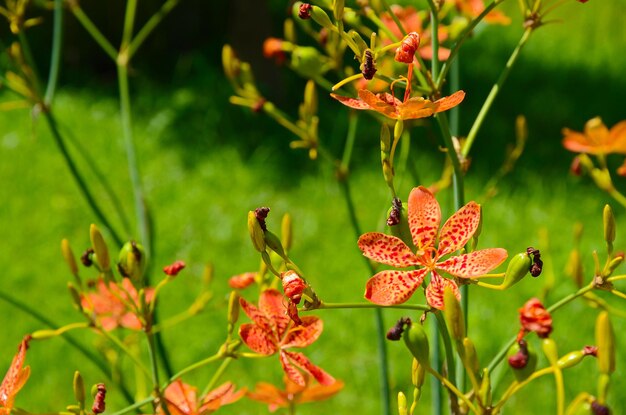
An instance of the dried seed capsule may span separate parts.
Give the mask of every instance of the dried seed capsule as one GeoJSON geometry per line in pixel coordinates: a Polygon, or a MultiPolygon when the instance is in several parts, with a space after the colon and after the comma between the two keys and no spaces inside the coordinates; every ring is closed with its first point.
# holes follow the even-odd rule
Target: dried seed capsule
{"type": "Polygon", "coordinates": [[[367,80],[371,80],[374,76],[377,71],[373,53],[371,50],[367,49],[364,53],[363,57],[362,70],[361,70],[363,77],[367,80]]]}
{"type": "Polygon", "coordinates": [[[414,32],[409,32],[402,41],[400,46],[396,50],[395,57],[394,59],[398,62],[405,63],[409,64],[413,62],[414,56],[416,52],[419,47],[420,41],[420,37],[418,33],[414,32]]]}

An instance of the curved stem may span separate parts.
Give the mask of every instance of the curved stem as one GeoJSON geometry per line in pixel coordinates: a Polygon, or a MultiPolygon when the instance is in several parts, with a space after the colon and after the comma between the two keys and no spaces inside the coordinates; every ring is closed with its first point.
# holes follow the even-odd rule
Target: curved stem
{"type": "Polygon", "coordinates": [[[180,378],[186,374],[193,371],[205,366],[223,357],[219,352],[214,355],[194,363],[184,368],[169,378],[168,385],[180,378]]]}
{"type": "Polygon", "coordinates": [[[73,6],[69,8],[76,18],[81,24],[85,30],[89,33],[96,42],[113,61],[117,60],[118,53],[113,46],[99,30],[95,25],[82,10],[78,5],[77,2],[72,2],[73,6]]]}
{"type": "Polygon", "coordinates": [[[181,1],[179,0],[167,0],[156,13],[151,16],[151,17],[130,42],[127,48],[127,53],[128,59],[131,59],[134,54],[137,50],[168,13],[181,1]]]}
{"type": "Polygon", "coordinates": [[[233,357],[226,357],[207,385],[205,387],[201,395],[202,396],[206,396],[215,386],[215,385],[221,376],[225,371],[229,365],[234,359],[233,357]]]}
{"type": "Polygon", "coordinates": [[[59,75],[60,60],[62,43],[63,25],[63,0],[54,0],[53,32],[52,39],[51,56],[48,80],[44,98],[44,102],[47,107],[51,105],[58,81],[59,75]]]}
{"type": "Polygon", "coordinates": [[[455,385],[451,383],[448,379],[442,376],[435,370],[429,367],[425,369],[430,373],[443,384],[455,395],[465,403],[470,410],[476,414],[480,414],[477,409],[473,404],[462,392],[457,389],[455,385]]]}
{"type": "Polygon", "coordinates": [[[97,327],[98,332],[102,334],[106,338],[113,343],[131,359],[148,379],[151,379],[152,376],[150,372],[139,358],[135,354],[130,351],[126,345],[121,342],[118,338],[100,327],[97,327]]]}
{"type": "Polygon", "coordinates": [[[463,147],[462,152],[463,157],[467,157],[479,131],[494,101],[516,62],[522,49],[528,41],[534,29],[535,28],[530,27],[525,30],[516,47],[507,62],[497,81],[493,86],[473,124],[467,136],[465,144],[463,147]]]}
{"type": "Polygon", "coordinates": [[[153,403],[156,399],[153,397],[148,397],[133,404],[123,409],[113,413],[110,415],[121,415],[125,414],[134,410],[136,410],[149,403],[153,403]]]}

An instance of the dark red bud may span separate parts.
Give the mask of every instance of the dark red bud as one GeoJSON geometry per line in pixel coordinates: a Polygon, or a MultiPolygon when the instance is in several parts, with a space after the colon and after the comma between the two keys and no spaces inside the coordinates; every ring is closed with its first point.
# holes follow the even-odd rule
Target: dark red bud
{"type": "Polygon", "coordinates": [[[181,270],[185,268],[186,265],[184,261],[183,261],[177,260],[179,261],[176,261],[172,264],[164,267],[163,269],[164,273],[168,275],[169,276],[176,276],[181,270]]]}
{"type": "Polygon", "coordinates": [[[97,391],[94,398],[94,402],[92,408],[93,414],[99,414],[105,412],[105,406],[106,388],[105,384],[101,383],[96,386],[97,391]]]}
{"type": "Polygon", "coordinates": [[[371,80],[374,76],[377,71],[375,64],[374,58],[371,50],[366,50],[364,54],[364,58],[363,62],[362,73],[363,77],[367,80],[371,80]]]}
{"type": "Polygon", "coordinates": [[[584,355],[590,355],[592,356],[597,357],[597,353],[598,347],[596,346],[585,346],[582,351],[584,355]]]}
{"type": "Polygon", "coordinates": [[[80,259],[82,264],[86,267],[90,267],[93,263],[92,258],[92,254],[94,253],[94,249],[93,248],[89,248],[81,255],[80,259]]]}
{"type": "Polygon", "coordinates": [[[596,415],[610,415],[611,413],[610,409],[606,406],[601,404],[597,401],[593,401],[591,405],[591,409],[593,414],[596,415]]]}
{"type": "Polygon", "coordinates": [[[398,198],[394,198],[392,202],[392,209],[387,220],[387,225],[390,226],[394,226],[399,224],[401,219],[402,201],[398,198]]]}
{"type": "Polygon", "coordinates": [[[270,212],[270,208],[268,207],[260,207],[256,209],[255,208],[254,214],[258,221],[260,226],[263,231],[267,231],[266,223],[265,220],[270,212]]]}
{"type": "Polygon", "coordinates": [[[399,319],[393,327],[389,329],[386,335],[387,339],[393,341],[399,341],[402,336],[404,330],[404,326],[411,323],[410,318],[404,317],[399,319]]]}
{"type": "Polygon", "coordinates": [[[522,339],[518,341],[519,351],[513,355],[508,358],[508,362],[511,367],[517,369],[521,369],[525,367],[528,363],[529,357],[527,345],[526,341],[522,339]]]}
{"type": "Polygon", "coordinates": [[[310,19],[312,7],[311,4],[306,3],[302,3],[299,8],[298,17],[305,20],[310,19]]]}

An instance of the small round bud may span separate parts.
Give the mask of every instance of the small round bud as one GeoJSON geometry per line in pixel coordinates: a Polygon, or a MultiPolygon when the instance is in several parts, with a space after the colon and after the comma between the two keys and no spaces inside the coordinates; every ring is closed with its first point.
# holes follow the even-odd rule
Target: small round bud
{"type": "Polygon", "coordinates": [[[173,277],[177,276],[180,271],[185,268],[186,265],[184,261],[178,260],[171,264],[166,266],[163,268],[163,272],[167,275],[171,277],[173,277]]]}
{"type": "Polygon", "coordinates": [[[312,8],[311,4],[306,3],[302,3],[299,7],[298,13],[298,17],[301,19],[306,20],[311,18],[311,12],[312,8]]]}
{"type": "Polygon", "coordinates": [[[82,264],[86,267],[90,267],[93,263],[93,258],[94,252],[93,248],[89,248],[81,255],[80,259],[82,264]]]}
{"type": "Polygon", "coordinates": [[[124,277],[130,278],[131,280],[136,282],[141,280],[145,271],[147,261],[146,260],[145,250],[142,245],[137,243],[134,241],[129,241],[124,244],[119,254],[117,267],[120,274],[124,277]]]}

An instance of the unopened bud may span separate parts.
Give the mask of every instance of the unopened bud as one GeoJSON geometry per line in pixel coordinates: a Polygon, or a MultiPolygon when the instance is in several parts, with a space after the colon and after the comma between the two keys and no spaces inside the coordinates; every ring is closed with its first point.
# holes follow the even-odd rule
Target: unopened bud
{"type": "Polygon", "coordinates": [[[479,394],[482,404],[487,407],[491,407],[492,397],[492,393],[490,381],[490,373],[488,368],[484,368],[482,378],[481,384],[479,390],[479,394]]]}
{"type": "Polygon", "coordinates": [[[310,15],[313,20],[321,26],[326,28],[330,30],[334,30],[334,26],[331,21],[329,17],[324,10],[317,6],[313,5],[310,11],[310,15]]]}
{"type": "Polygon", "coordinates": [[[248,228],[249,232],[254,248],[259,252],[265,252],[266,246],[264,233],[258,219],[253,211],[248,211],[248,228]]]}
{"type": "Polygon", "coordinates": [[[203,269],[202,282],[205,287],[208,287],[212,283],[214,274],[214,268],[212,264],[211,263],[207,263],[203,269]]]}
{"type": "Polygon", "coordinates": [[[137,243],[134,241],[130,241],[125,243],[120,251],[118,259],[118,272],[124,277],[130,278],[134,283],[142,280],[145,271],[147,260],[146,262],[145,251],[142,245],[137,243]]]}
{"type": "Polygon", "coordinates": [[[94,402],[92,408],[93,413],[96,415],[104,412],[106,408],[105,402],[106,394],[106,387],[104,383],[99,383],[92,388],[92,394],[94,397],[94,402]]]}
{"type": "Polygon", "coordinates": [[[398,119],[395,124],[394,127],[394,140],[398,140],[401,136],[403,132],[403,121],[402,119],[398,119]]]}
{"type": "Polygon", "coordinates": [[[266,246],[268,247],[282,258],[288,261],[288,258],[285,252],[281,242],[279,238],[275,234],[268,230],[264,232],[264,238],[266,246]]]}
{"type": "Polygon", "coordinates": [[[608,246],[612,247],[612,245],[615,239],[615,220],[614,215],[612,209],[610,205],[606,204],[603,211],[603,220],[604,238],[608,246]]]}
{"type": "Polygon", "coordinates": [[[230,45],[227,44],[222,47],[222,60],[224,71],[227,77],[232,81],[233,81],[238,77],[240,68],[240,62],[236,56],[234,51],[230,45]]]}
{"type": "Polygon", "coordinates": [[[72,298],[75,307],[81,312],[83,311],[82,304],[82,299],[78,289],[77,288],[72,282],[68,283],[68,289],[72,298]]]}
{"type": "Polygon", "coordinates": [[[420,364],[417,359],[413,358],[412,363],[411,379],[412,383],[415,388],[420,389],[423,385],[426,378],[426,370],[424,366],[420,364]]]}
{"type": "Polygon", "coordinates": [[[316,115],[317,110],[318,102],[315,82],[312,80],[308,80],[305,86],[304,97],[304,104],[305,114],[307,118],[309,118],[316,115]]]}
{"type": "Polygon", "coordinates": [[[607,311],[601,311],[596,320],[595,334],[596,344],[598,348],[597,351],[598,366],[601,373],[608,375],[612,374],[615,370],[615,335],[607,311]]]}
{"type": "Polygon", "coordinates": [[[75,371],[73,382],[73,388],[75,397],[81,408],[84,408],[85,395],[85,391],[84,382],[82,377],[79,371],[75,371]]]}
{"type": "Polygon", "coordinates": [[[345,0],[334,0],[333,9],[334,16],[337,21],[341,21],[343,18],[344,8],[345,4],[345,0]]]}
{"type": "MultiPolygon", "coordinates": [[[[353,52],[358,56],[364,57],[364,55],[368,49],[368,47],[367,43],[366,43],[358,32],[354,30],[350,30],[347,35],[352,39],[356,46],[358,50],[353,52]]],[[[373,59],[373,54],[372,57],[373,59]]]]}
{"type": "Polygon", "coordinates": [[[411,320],[407,317],[403,317],[398,320],[395,325],[388,330],[386,336],[387,339],[393,341],[397,341],[401,338],[404,331],[404,326],[411,320]]]}
{"type": "Polygon", "coordinates": [[[412,354],[422,366],[429,367],[429,344],[425,329],[420,323],[413,323],[409,322],[409,327],[404,330],[403,337],[406,345],[412,354]]]}
{"type": "Polygon", "coordinates": [[[90,237],[93,249],[94,249],[99,267],[104,272],[110,271],[110,259],[108,249],[101,233],[96,225],[92,224],[90,227],[90,237]]]}
{"type": "Polygon", "coordinates": [[[444,290],[444,314],[448,327],[448,329],[452,338],[457,341],[462,341],[465,337],[465,325],[463,313],[460,304],[451,288],[447,287],[444,290]]]}
{"type": "Polygon", "coordinates": [[[63,239],[61,243],[61,248],[63,256],[73,276],[78,276],[78,267],[74,256],[69,243],[68,239],[63,239]]]}
{"type": "Polygon", "coordinates": [[[321,54],[318,48],[306,46],[295,46],[291,55],[291,65],[295,71],[304,77],[315,78],[324,73],[327,69],[327,65],[325,65],[327,58],[321,54]]]}
{"type": "Polygon", "coordinates": [[[290,214],[286,213],[283,216],[281,224],[281,241],[282,239],[284,249],[288,252],[291,248],[293,239],[293,232],[292,219],[290,214]]]}
{"type": "Polygon", "coordinates": [[[48,329],[44,329],[42,330],[38,330],[34,332],[30,335],[33,340],[44,340],[56,337],[58,334],[56,330],[48,329]]]}
{"type": "Polygon", "coordinates": [[[179,272],[183,270],[186,266],[185,262],[180,260],[178,260],[173,263],[164,267],[163,272],[170,277],[174,277],[178,275],[179,272]]]}
{"type": "Polygon", "coordinates": [[[228,319],[229,329],[235,325],[237,321],[239,316],[240,306],[239,301],[240,297],[237,291],[232,291],[229,298],[228,309],[228,319]]]}
{"type": "Polygon", "coordinates": [[[470,368],[477,378],[479,374],[480,366],[476,350],[473,342],[469,337],[465,337],[462,342],[463,350],[464,354],[463,355],[463,359],[465,360],[465,364],[470,368]]]}
{"type": "Polygon", "coordinates": [[[566,369],[574,366],[581,362],[584,357],[586,356],[583,351],[574,351],[569,353],[568,353],[557,360],[557,366],[561,369],[566,369]]]}
{"type": "Polygon", "coordinates": [[[556,343],[553,339],[549,338],[543,338],[542,341],[542,350],[550,364],[554,366],[557,365],[558,357],[558,351],[556,343]]]}
{"type": "Polygon", "coordinates": [[[617,255],[611,259],[605,270],[605,272],[603,272],[603,276],[606,277],[610,276],[615,270],[624,260],[624,253],[617,255]]]}
{"type": "Polygon", "coordinates": [[[407,399],[404,393],[400,391],[399,393],[398,391],[398,414],[401,415],[407,415],[407,409],[408,411],[407,404],[407,399]]]}
{"type": "Polygon", "coordinates": [[[504,279],[501,285],[504,289],[511,287],[525,277],[529,272],[532,262],[530,255],[526,252],[516,254],[511,260],[510,260],[506,270],[504,279]]]}

